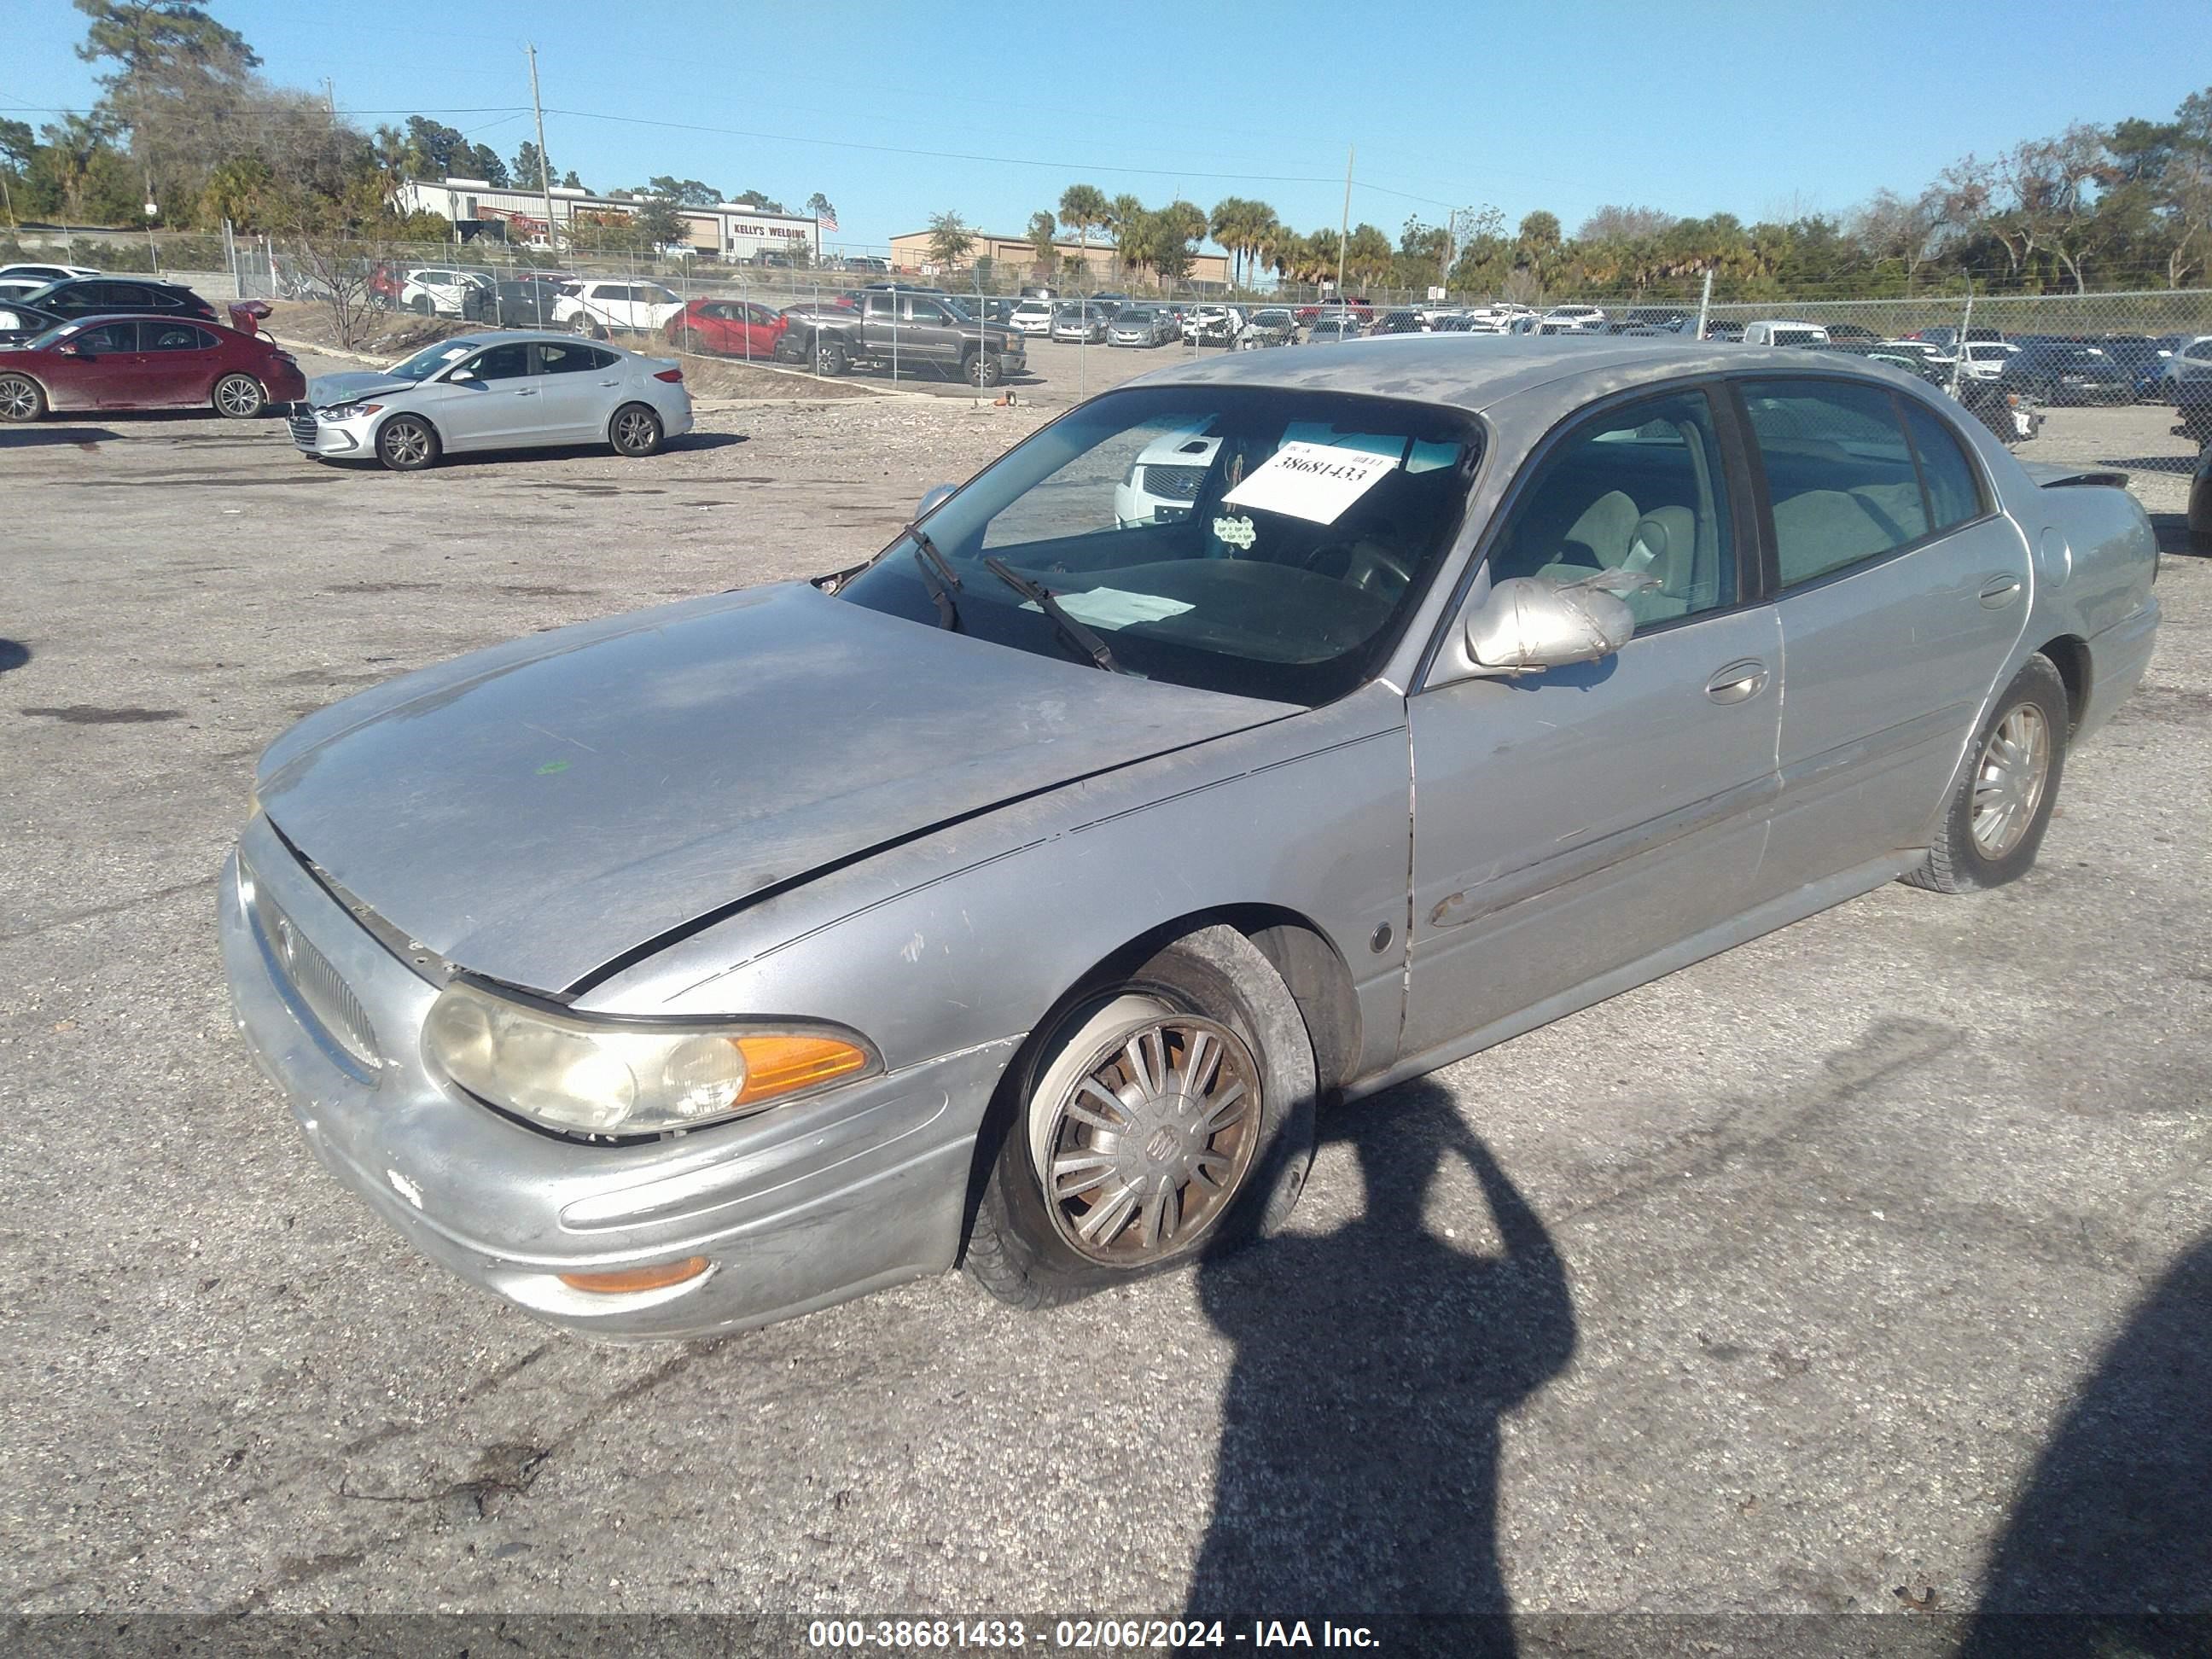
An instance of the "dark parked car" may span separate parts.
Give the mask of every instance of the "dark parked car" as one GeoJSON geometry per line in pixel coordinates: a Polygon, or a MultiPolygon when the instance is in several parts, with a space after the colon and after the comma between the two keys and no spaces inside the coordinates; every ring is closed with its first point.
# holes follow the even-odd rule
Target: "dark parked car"
{"type": "MultiPolygon", "coordinates": [[[[185,286],[143,279],[100,277],[60,280],[24,295],[11,309],[35,312],[62,321],[88,316],[125,314],[161,315],[217,321],[216,313],[209,302],[185,286]]],[[[39,330],[10,331],[21,338],[39,330]]]]}
{"type": "Polygon", "coordinates": [[[1366,331],[1373,336],[1418,333],[1424,331],[1420,317],[1418,313],[1409,309],[1389,311],[1375,320],[1366,331]]]}
{"type": "Polygon", "coordinates": [[[2100,345],[2073,342],[2051,341],[2029,343],[2007,360],[1996,380],[1999,388],[2054,405],[2133,402],[2136,376],[2100,345]]]}
{"type": "Polygon", "coordinates": [[[272,343],[196,318],[94,317],[68,320],[20,345],[0,350],[0,422],[29,422],[47,412],[210,407],[222,416],[243,419],[259,415],[269,403],[291,403],[306,397],[305,381],[294,358],[272,343]]]}
{"type": "Polygon", "coordinates": [[[471,321],[489,323],[497,327],[535,330],[554,328],[554,307],[564,294],[562,283],[539,278],[499,282],[489,288],[471,288],[462,295],[462,317],[471,321]]]}
{"type": "Polygon", "coordinates": [[[2212,553],[2212,443],[2208,443],[2200,455],[2196,466],[2188,502],[2186,524],[2192,547],[2201,552],[2212,553]]]}
{"type": "Polygon", "coordinates": [[[834,377],[857,365],[897,366],[901,371],[924,365],[956,372],[976,387],[995,386],[1026,367],[1024,337],[1009,328],[974,319],[953,307],[949,295],[872,284],[860,293],[857,304],[797,304],[783,311],[788,325],[781,346],[787,361],[811,363],[818,374],[834,377]]]}

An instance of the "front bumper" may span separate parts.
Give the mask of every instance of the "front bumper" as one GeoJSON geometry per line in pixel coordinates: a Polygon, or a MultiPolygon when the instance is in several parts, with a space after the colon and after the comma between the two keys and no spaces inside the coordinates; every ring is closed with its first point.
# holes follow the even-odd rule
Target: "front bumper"
{"type": "Polygon", "coordinates": [[[544,1321],[607,1340],[686,1338],[774,1322],[952,1266],[958,1252],[975,1138],[992,1091],[1018,1037],[945,1056],[731,1124],[633,1146],[584,1145],[526,1127],[443,1085],[423,1065],[416,1039],[438,988],[380,944],[298,862],[261,817],[249,825],[219,884],[219,930],[237,1026],[289,1104],[312,1149],[335,1176],[423,1255],[544,1321]],[[366,1062],[331,1036],[294,986],[240,882],[241,857],[255,885],[348,987],[373,1034],[374,1058],[366,1062]],[[703,1275],[664,1289],[610,1295],[572,1289],[558,1275],[649,1267],[695,1256],[709,1260],[703,1275]]]}
{"type": "Polygon", "coordinates": [[[377,416],[361,416],[343,422],[326,420],[302,398],[293,402],[288,417],[288,427],[296,448],[309,455],[338,458],[373,455],[373,438],[377,416]]]}

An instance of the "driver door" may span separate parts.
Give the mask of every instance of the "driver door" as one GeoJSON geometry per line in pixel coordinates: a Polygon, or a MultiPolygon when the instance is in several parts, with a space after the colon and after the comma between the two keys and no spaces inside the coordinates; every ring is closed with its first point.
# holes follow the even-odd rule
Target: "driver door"
{"type": "Polygon", "coordinates": [[[544,431],[546,422],[539,412],[539,385],[529,342],[516,341],[489,347],[448,371],[438,384],[428,411],[449,451],[558,441],[544,431]]]}
{"type": "Polygon", "coordinates": [[[1779,623],[1773,605],[1757,601],[1755,540],[1742,488],[1732,488],[1718,410],[1702,387],[1623,404],[1589,418],[1537,455],[1486,555],[1492,580],[1527,575],[1567,582],[1614,569],[1651,581],[1629,599],[1638,631],[1619,653],[1595,663],[1428,687],[1409,698],[1415,789],[1411,969],[1403,1054],[1425,1054],[1479,1031],[1500,1039],[1605,994],[1603,980],[1738,914],[1761,896],[1759,867],[1775,797],[1782,687],[1779,623]]]}

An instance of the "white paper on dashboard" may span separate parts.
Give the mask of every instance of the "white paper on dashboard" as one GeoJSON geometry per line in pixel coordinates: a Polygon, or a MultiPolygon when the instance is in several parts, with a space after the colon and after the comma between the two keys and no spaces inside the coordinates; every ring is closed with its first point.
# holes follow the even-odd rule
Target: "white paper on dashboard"
{"type": "MultiPolygon", "coordinates": [[[[1155,622],[1194,609],[1191,604],[1163,597],[1104,587],[1058,592],[1054,596],[1062,610],[1080,621],[1096,627],[1116,629],[1141,622],[1155,622]]],[[[1034,611],[1042,609],[1033,602],[1026,602],[1019,608],[1034,611]]]]}
{"type": "Polygon", "coordinates": [[[1226,504],[1271,511],[1328,526],[1399,464],[1396,457],[1334,445],[1302,441],[1285,442],[1271,458],[1221,499],[1226,504]]]}

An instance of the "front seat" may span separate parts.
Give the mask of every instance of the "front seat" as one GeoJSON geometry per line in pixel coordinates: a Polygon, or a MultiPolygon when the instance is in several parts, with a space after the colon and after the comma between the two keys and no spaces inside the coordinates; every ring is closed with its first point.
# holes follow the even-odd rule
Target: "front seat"
{"type": "Polygon", "coordinates": [[[1629,555],[1632,539],[1640,516],[1634,501],[1620,490],[1610,490],[1591,502],[1568,529],[1553,559],[1537,571],[1539,576],[1564,583],[1583,580],[1600,571],[1620,568],[1629,555]]]}

